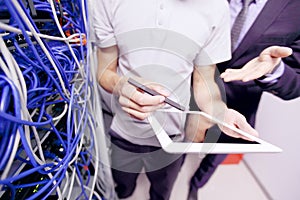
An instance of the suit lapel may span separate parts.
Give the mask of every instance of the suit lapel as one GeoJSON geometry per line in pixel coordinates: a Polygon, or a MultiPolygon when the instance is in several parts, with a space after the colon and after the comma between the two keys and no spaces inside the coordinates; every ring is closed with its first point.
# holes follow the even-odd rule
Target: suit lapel
{"type": "Polygon", "coordinates": [[[260,38],[260,37],[276,18],[280,12],[286,5],[290,0],[269,0],[266,4],[261,12],[247,33],[242,41],[233,53],[231,61],[230,60],[229,65],[231,65],[249,48],[254,42],[260,38]]]}

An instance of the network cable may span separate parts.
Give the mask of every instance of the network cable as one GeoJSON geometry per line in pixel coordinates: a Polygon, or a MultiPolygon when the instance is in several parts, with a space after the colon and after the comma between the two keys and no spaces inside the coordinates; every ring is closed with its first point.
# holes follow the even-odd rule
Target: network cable
{"type": "MultiPolygon", "coordinates": [[[[94,101],[94,85],[86,57],[88,49],[86,45],[87,31],[87,9],[84,1],[78,0],[44,1],[33,0],[34,8],[37,13],[52,18],[46,22],[35,22],[36,19],[31,17],[29,8],[23,5],[23,1],[13,0],[0,1],[1,10],[10,15],[9,24],[0,23],[0,35],[6,43],[0,43],[1,50],[0,61],[0,90],[2,94],[0,98],[0,156],[4,158],[0,162],[1,177],[0,182],[0,197],[15,199],[26,190],[32,192],[27,194],[26,199],[46,199],[54,194],[59,199],[68,198],[83,199],[102,198],[94,191],[101,166],[99,162],[99,150],[106,147],[99,147],[95,141],[97,137],[94,118],[93,104],[88,101],[94,101]],[[72,197],[72,191],[76,184],[80,186],[81,190],[78,196],[72,197]],[[28,183],[28,178],[32,175],[39,175],[39,179],[28,183]],[[38,26],[53,30],[51,35],[44,33],[51,33],[51,30],[45,30],[41,33],[38,26]],[[11,154],[5,152],[2,144],[11,154]],[[18,167],[16,170],[11,170],[12,166],[18,167]],[[16,104],[12,110],[12,101],[16,104]],[[11,99],[6,98],[9,95],[11,99]]],[[[102,173],[104,177],[108,173],[102,173]]],[[[100,188],[106,188],[103,184],[100,188]]]]}

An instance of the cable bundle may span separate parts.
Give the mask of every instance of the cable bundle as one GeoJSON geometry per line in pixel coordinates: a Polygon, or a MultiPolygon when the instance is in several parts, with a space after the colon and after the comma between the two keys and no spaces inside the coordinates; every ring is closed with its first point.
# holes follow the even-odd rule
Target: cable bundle
{"type": "MultiPolygon", "coordinates": [[[[101,199],[100,195],[94,192],[99,169],[99,150],[96,133],[95,113],[93,111],[93,91],[95,90],[86,57],[87,53],[86,40],[86,11],[84,2],[75,0],[71,1],[46,1],[28,0],[28,5],[24,5],[22,0],[7,0],[0,1],[1,9],[9,17],[7,23],[0,22],[0,146],[0,199],[47,199],[51,197],[58,199],[101,199]]],[[[97,187],[105,197],[104,185],[97,187]]],[[[111,178],[109,174],[105,178],[111,178]]]]}

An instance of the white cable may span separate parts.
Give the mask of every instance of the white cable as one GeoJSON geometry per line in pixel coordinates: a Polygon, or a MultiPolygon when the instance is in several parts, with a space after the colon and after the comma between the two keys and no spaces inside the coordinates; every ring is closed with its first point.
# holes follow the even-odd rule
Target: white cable
{"type": "MultiPolygon", "coordinates": [[[[69,163],[69,165],[73,164],[77,159],[81,151],[83,143],[83,135],[85,134],[81,134],[80,140],[79,141],[79,145],[76,146],[76,149],[75,154],[73,158],[69,163]]],[[[74,132],[77,133],[79,132],[79,127],[77,130],[76,126],[75,128],[77,131],[74,132]]],[[[75,122],[78,120],[74,119],[74,125],[78,123],[75,122]]],[[[81,118],[81,122],[83,118],[83,115],[80,116],[82,116],[81,118]]],[[[77,115],[74,115],[75,118],[77,115]]]]}
{"type": "MultiPolygon", "coordinates": [[[[18,149],[20,140],[19,130],[17,130],[13,147],[10,158],[9,159],[4,170],[3,171],[1,175],[1,180],[3,180],[7,178],[8,176],[8,174],[12,166],[12,164],[15,158],[16,153],[18,149]]],[[[3,185],[0,185],[0,191],[2,191],[2,189],[3,185]]],[[[0,196],[2,196],[1,194],[0,196]]]]}
{"type": "Polygon", "coordinates": [[[85,0],[81,0],[82,10],[82,16],[84,24],[85,29],[87,32],[88,29],[86,16],[85,3],[86,1],[85,0]]]}
{"type": "MultiPolygon", "coordinates": [[[[17,63],[12,55],[7,48],[1,36],[0,38],[0,49],[7,64],[6,66],[2,59],[3,58],[0,58],[1,68],[6,72],[6,76],[14,82],[16,87],[19,92],[21,105],[21,119],[32,122],[29,112],[27,108],[27,89],[25,80],[19,67],[17,63]]],[[[38,158],[33,152],[33,155],[37,163],[42,164],[41,165],[45,163],[45,160],[41,146],[39,146],[39,151],[41,158],[38,158]]],[[[26,137],[29,148],[33,151],[32,148],[30,140],[30,133],[29,128],[28,126],[24,126],[25,135],[26,137]]],[[[38,140],[39,140],[36,129],[35,127],[31,127],[38,142],[38,140]]]]}
{"type": "Polygon", "coordinates": [[[68,195],[66,199],[69,200],[70,200],[71,195],[73,188],[75,179],[76,171],[75,167],[73,167],[71,180],[70,183],[70,189],[68,195]]]}
{"type": "MultiPolygon", "coordinates": [[[[58,195],[58,200],[63,200],[62,191],[61,193],[60,187],[56,187],[57,197],[58,195]]],[[[54,180],[53,183],[54,186],[56,184],[56,180],[54,180]]],[[[53,177],[49,178],[52,179],[53,179],[53,177]]],[[[53,175],[50,173],[49,173],[49,174],[53,175]]]]}
{"type": "MultiPolygon", "coordinates": [[[[54,19],[55,22],[59,31],[63,38],[67,38],[66,37],[64,33],[57,17],[56,11],[54,6],[53,1],[50,0],[49,2],[52,10],[52,12],[54,19]]],[[[72,56],[73,56],[74,59],[79,69],[81,67],[79,62],[73,50],[68,41],[66,41],[67,46],[68,46],[72,56]]]]}
{"type": "MultiPolygon", "coordinates": [[[[84,117],[88,117],[84,115],[86,113],[87,105],[87,98],[85,95],[84,102],[82,112],[82,113],[79,120],[76,120],[77,115],[75,113],[74,116],[74,125],[75,133],[78,133],[80,131],[84,132],[84,130],[79,130],[81,129],[81,125],[83,121],[84,117]],[[76,123],[79,122],[78,124],[76,123]]],[[[85,134],[81,134],[80,143],[79,141],[79,146],[76,147],[76,153],[74,157],[70,162],[69,164],[70,164],[74,163],[76,159],[77,159],[82,148],[83,140],[83,135],[85,134]]],[[[85,84],[87,84],[87,81],[84,81],[85,84]]],[[[79,94],[78,97],[80,97],[79,94]]],[[[75,90],[74,91],[75,93],[75,90]]]]}
{"type": "MultiPolygon", "coordinates": [[[[0,66],[4,73],[5,75],[6,73],[6,76],[10,79],[11,79],[9,69],[7,68],[5,63],[1,57],[0,58],[0,66]]],[[[0,44],[0,53],[1,51],[1,42],[0,44]]]]}
{"type": "MultiPolygon", "coordinates": [[[[8,36],[10,33],[0,33],[0,37],[8,36]]],[[[2,22],[1,21],[1,23],[2,23],[2,22]]]]}
{"type": "MultiPolygon", "coordinates": [[[[63,91],[64,89],[65,94],[69,94],[68,93],[64,87],[64,83],[63,82],[60,74],[58,70],[49,53],[40,39],[39,36],[36,36],[35,31],[32,25],[25,15],[17,2],[13,1],[14,4],[16,8],[23,17],[23,19],[31,30],[39,43],[46,54],[48,58],[52,64],[55,70],[56,71],[62,85],[63,91]]],[[[37,131],[36,131],[35,127],[32,127],[39,151],[41,157],[41,161],[34,153],[31,144],[30,139],[31,141],[30,135],[30,131],[28,126],[24,126],[25,134],[28,144],[29,148],[30,148],[37,163],[41,164],[39,165],[45,164],[45,159],[43,153],[43,152],[37,131]]],[[[19,88],[19,91],[24,95],[24,99],[22,95],[21,94],[21,98],[23,115],[25,114],[25,116],[30,116],[28,111],[29,110],[25,109],[27,104],[27,91],[25,81],[19,68],[20,67],[15,67],[17,74],[18,74],[18,79],[15,75],[13,76],[13,80],[18,80],[19,77],[19,79],[21,82],[22,89],[19,88]]],[[[8,60],[7,63],[16,66],[17,64],[15,60],[13,59],[12,55],[7,53],[8,51],[9,50],[5,49],[3,55],[5,52],[8,58],[10,56],[12,63],[8,60]]],[[[28,121],[32,121],[30,117],[25,117],[28,121]]]]}
{"type": "MultiPolygon", "coordinates": [[[[17,1],[12,0],[12,2],[16,8],[31,31],[26,31],[27,35],[34,36],[48,58],[59,78],[62,88],[66,95],[68,95],[65,88],[59,72],[49,53],[43,44],[40,38],[44,38],[52,40],[64,41],[68,46],[73,57],[82,75],[85,76],[85,72],[82,67],[79,63],[75,54],[69,42],[78,42],[79,39],[71,39],[77,36],[82,37],[86,35],[82,34],[74,34],[66,38],[57,20],[56,21],[58,27],[62,34],[63,38],[51,36],[46,35],[37,33],[30,22],[27,18],[17,1]]],[[[27,140],[31,149],[36,160],[40,164],[44,164],[45,160],[41,151],[40,154],[42,156],[42,160],[38,159],[35,154],[36,150],[40,150],[42,149],[41,145],[48,136],[50,132],[47,134],[40,140],[34,127],[34,133],[36,140],[37,145],[33,150],[30,143],[30,131],[28,127],[25,130],[27,140]]],[[[77,134],[81,130],[84,134],[82,124],[84,117],[84,113],[86,113],[87,106],[86,102],[91,96],[91,91],[89,87],[85,93],[85,98],[79,98],[77,104],[83,104],[83,108],[81,117],[77,120],[75,129],[77,134]]],[[[96,164],[95,162],[95,176],[93,180],[92,188],[85,186],[83,187],[89,191],[94,191],[94,187],[96,183],[98,173],[99,165],[98,157],[99,157],[98,145],[95,141],[96,164]]],[[[79,144],[78,143],[76,147],[76,154],[72,161],[78,158],[79,154],[82,149],[83,141],[83,135],[82,133],[79,144]]],[[[13,27],[0,23],[0,28],[13,32],[22,33],[22,31],[13,27]]],[[[27,90],[22,87],[27,84],[20,83],[21,89],[19,91],[23,93],[22,98],[24,98],[23,103],[27,102],[27,90]]],[[[74,180],[76,173],[75,167],[73,168],[72,179],[70,182],[71,189],[69,190],[68,197],[70,197],[73,188],[74,180]]],[[[68,109],[68,105],[66,104],[62,113],[58,116],[52,119],[55,121],[60,119],[64,116],[68,109]]],[[[62,199],[62,195],[66,193],[66,186],[62,192],[59,187],[56,187],[57,193],[59,199],[62,199]]],[[[27,109],[23,109],[22,114],[30,122],[31,117],[27,109]]],[[[1,177],[7,175],[9,170],[7,165],[1,177]]],[[[91,124],[92,129],[93,129],[91,134],[96,138],[95,130],[93,124],[91,124]]],[[[14,76],[17,74],[18,79],[12,79],[17,81],[20,76],[20,71],[18,71],[12,75],[14,76]]],[[[79,89],[75,91],[78,95],[84,84],[82,82],[79,89]]],[[[15,156],[11,156],[9,161],[11,166],[15,156]]],[[[83,8],[84,16],[84,24],[86,28],[86,20],[85,11],[83,8]]],[[[52,0],[50,2],[53,11],[55,11],[52,0]]],[[[19,145],[15,145],[14,148],[15,153],[19,145]]],[[[88,122],[92,123],[90,116],[88,116],[88,122]]],[[[16,66],[16,62],[13,59],[12,65],[16,66]]],[[[66,171],[67,180],[67,184],[69,181],[69,177],[66,171]]],[[[52,174],[50,173],[47,175],[51,178],[53,178],[52,174]]],[[[99,195],[95,193],[97,198],[101,199],[99,195]]],[[[89,199],[91,199],[93,193],[91,192],[89,199]]],[[[57,19],[56,12],[54,15],[55,19],[57,19]]],[[[52,182],[55,186],[56,181],[52,182]]],[[[18,67],[13,69],[19,69],[18,67]]],[[[34,113],[37,111],[35,109],[34,113]]],[[[82,5],[84,6],[84,2],[82,5]]],[[[21,172],[15,173],[17,174],[21,172]]]]}
{"type": "MultiPolygon", "coordinates": [[[[89,200],[91,200],[94,194],[99,200],[103,200],[102,199],[97,192],[96,192],[92,189],[85,185],[83,185],[83,188],[89,191],[90,193],[90,195],[89,200]]],[[[80,181],[78,176],[76,176],[76,180],[79,185],[82,184],[80,181]]]]}
{"type": "MultiPolygon", "coordinates": [[[[75,33],[66,38],[59,37],[47,35],[45,34],[37,33],[38,36],[42,38],[52,40],[65,42],[68,41],[72,43],[77,43],[81,40],[75,37],[85,37],[87,36],[83,33],[75,33]],[[75,38],[77,39],[72,39],[75,38]]],[[[22,30],[19,29],[1,22],[0,23],[0,29],[6,30],[7,31],[16,33],[21,34],[23,34],[22,30]]],[[[27,35],[32,36],[33,36],[33,33],[29,31],[25,31],[27,35]]],[[[0,36],[6,36],[10,34],[11,33],[3,33],[5,34],[0,34],[0,36]]]]}
{"type": "Polygon", "coordinates": [[[4,71],[7,77],[13,81],[14,81],[15,84],[17,88],[20,93],[20,98],[22,98],[22,101],[27,102],[27,92],[26,94],[27,89],[25,81],[23,77],[24,76],[19,76],[19,68],[15,61],[13,57],[7,48],[2,37],[0,37],[0,52],[2,52],[3,58],[4,58],[7,65],[6,66],[3,62],[1,66],[1,67],[4,71]]]}
{"type": "Polygon", "coordinates": [[[54,121],[59,120],[64,116],[65,116],[65,115],[67,112],[68,108],[68,104],[66,103],[64,107],[64,109],[62,113],[58,116],[53,118],[52,120],[54,121]]]}
{"type": "MultiPolygon", "coordinates": [[[[90,84],[91,82],[91,92],[92,96],[90,101],[92,109],[91,110],[91,115],[94,119],[95,137],[94,141],[97,145],[99,149],[99,157],[98,155],[94,163],[98,162],[99,169],[97,179],[97,184],[96,182],[97,187],[102,193],[106,199],[117,199],[116,194],[114,188],[114,184],[111,172],[109,155],[108,150],[104,128],[104,125],[101,106],[100,102],[101,100],[99,92],[99,87],[96,76],[97,57],[96,48],[93,48],[92,44],[88,41],[88,50],[87,59],[90,63],[88,65],[90,70],[89,74],[91,78],[90,84]]],[[[93,6],[92,4],[88,6],[93,6]]]]}
{"type": "MultiPolygon", "coordinates": [[[[79,147],[78,145],[76,148],[76,154],[73,159],[70,163],[71,164],[77,159],[80,152],[82,148],[83,138],[82,136],[80,139],[79,147]]],[[[35,131],[35,136],[37,141],[37,145],[39,148],[37,149],[41,150],[42,149],[41,145],[41,141],[40,143],[37,133],[35,131]]],[[[26,134],[28,142],[29,141],[28,143],[30,143],[30,132],[27,126],[25,129],[26,134]]],[[[56,118],[55,119],[59,118],[64,115],[65,112],[66,114],[67,108],[66,110],[67,106],[66,104],[64,111],[63,111],[62,115],[61,115],[56,118]]],[[[83,120],[84,115],[81,115],[81,119],[78,121],[82,122],[83,120]]],[[[79,89],[82,89],[83,84],[84,85],[84,81],[82,84],[81,83],[79,89]]],[[[86,106],[85,104],[83,113],[85,112],[86,106]]],[[[84,99],[83,102],[86,102],[86,99],[84,99]]],[[[78,130],[76,126],[77,133],[79,130],[79,128],[78,130]]],[[[40,162],[38,162],[41,164],[44,164],[40,162]]],[[[42,151],[41,156],[43,153],[42,151]]],[[[77,92],[79,91],[77,90],[76,90],[77,92]]],[[[26,111],[28,112],[27,109],[26,111]]],[[[77,121],[76,119],[75,121],[77,121]]],[[[76,122],[75,124],[77,124],[76,122]]]]}
{"type": "MultiPolygon", "coordinates": [[[[93,122],[92,121],[90,116],[88,116],[88,119],[92,129],[91,133],[92,135],[93,140],[94,138],[94,144],[95,158],[96,156],[95,162],[96,160],[94,168],[95,169],[94,174],[94,179],[93,179],[91,191],[94,191],[98,175],[99,165],[99,160],[98,162],[99,157],[99,153],[98,144],[95,140],[96,140],[96,133],[93,122]]],[[[92,198],[92,192],[89,198],[89,200],[93,199],[92,198]]]]}
{"type": "MultiPolygon", "coordinates": [[[[14,175],[15,176],[19,174],[23,169],[25,167],[26,163],[23,163],[16,171],[14,175]]],[[[42,138],[40,142],[43,143],[48,137],[51,132],[52,131],[47,131],[49,132],[46,132],[44,136],[42,138]]],[[[36,152],[38,148],[37,146],[32,150],[35,152],[36,152]]],[[[60,122],[58,121],[54,123],[55,126],[60,122]]],[[[29,160],[29,158],[25,159],[28,160],[29,160]]]]}
{"type": "Polygon", "coordinates": [[[62,196],[65,196],[65,194],[68,188],[69,182],[69,175],[68,171],[66,171],[65,175],[66,179],[65,177],[66,181],[64,182],[64,186],[62,192],[62,196]]]}
{"type": "MultiPolygon", "coordinates": [[[[79,101],[76,103],[81,104],[87,103],[86,102],[86,100],[91,98],[91,91],[90,87],[88,87],[86,93],[87,91],[86,98],[84,99],[77,100],[79,101]]],[[[80,91],[77,89],[74,90],[78,93],[76,94],[79,94],[80,91]]],[[[84,83],[84,81],[80,87],[80,89],[83,85],[84,83]]]]}

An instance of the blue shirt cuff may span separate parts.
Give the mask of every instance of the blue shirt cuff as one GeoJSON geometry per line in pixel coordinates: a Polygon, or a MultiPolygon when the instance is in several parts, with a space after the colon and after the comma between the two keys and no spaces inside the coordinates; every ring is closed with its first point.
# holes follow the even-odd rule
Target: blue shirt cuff
{"type": "Polygon", "coordinates": [[[257,80],[262,83],[270,83],[272,84],[277,82],[279,78],[283,75],[285,67],[284,63],[281,61],[278,65],[278,67],[271,73],[267,74],[262,77],[258,79],[257,80]]]}

